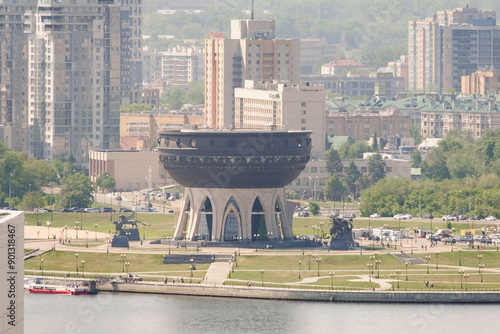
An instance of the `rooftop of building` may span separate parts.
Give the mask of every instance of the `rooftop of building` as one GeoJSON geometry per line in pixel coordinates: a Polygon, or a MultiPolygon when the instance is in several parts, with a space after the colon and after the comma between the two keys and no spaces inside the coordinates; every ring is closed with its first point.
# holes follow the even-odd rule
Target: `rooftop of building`
{"type": "Polygon", "coordinates": [[[335,99],[326,101],[326,107],[333,111],[340,109],[344,110],[349,106],[357,111],[374,112],[390,109],[409,110],[458,112],[483,113],[500,112],[500,95],[476,96],[460,95],[456,96],[451,94],[438,95],[432,94],[432,96],[424,96],[410,97],[403,99],[367,98],[368,99],[335,99]]]}

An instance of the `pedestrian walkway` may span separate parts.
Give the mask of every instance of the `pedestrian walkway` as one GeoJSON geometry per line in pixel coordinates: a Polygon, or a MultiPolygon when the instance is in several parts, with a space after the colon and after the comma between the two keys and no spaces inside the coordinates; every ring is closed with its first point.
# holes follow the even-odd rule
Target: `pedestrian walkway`
{"type": "Polygon", "coordinates": [[[230,268],[229,263],[225,262],[212,262],[207,272],[206,276],[205,283],[212,284],[223,284],[226,279],[227,278],[230,271],[230,268]]]}

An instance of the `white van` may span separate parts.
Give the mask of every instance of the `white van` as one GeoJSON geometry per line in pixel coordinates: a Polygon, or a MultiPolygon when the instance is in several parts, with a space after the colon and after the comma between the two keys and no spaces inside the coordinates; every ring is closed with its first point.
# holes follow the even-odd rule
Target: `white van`
{"type": "Polygon", "coordinates": [[[132,209],[133,212],[148,212],[148,209],[145,207],[137,206],[133,206],[132,209]]]}

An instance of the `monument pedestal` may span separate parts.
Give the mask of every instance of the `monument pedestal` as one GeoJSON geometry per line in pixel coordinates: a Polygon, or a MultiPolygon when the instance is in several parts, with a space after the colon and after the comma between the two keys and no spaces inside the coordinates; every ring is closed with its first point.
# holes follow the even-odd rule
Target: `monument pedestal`
{"type": "Polygon", "coordinates": [[[129,244],[128,239],[125,235],[115,235],[112,240],[111,246],[114,247],[122,247],[129,248],[129,244]]]}
{"type": "Polygon", "coordinates": [[[330,244],[329,249],[332,250],[349,250],[349,247],[348,242],[346,238],[335,238],[330,240],[330,244]]]}

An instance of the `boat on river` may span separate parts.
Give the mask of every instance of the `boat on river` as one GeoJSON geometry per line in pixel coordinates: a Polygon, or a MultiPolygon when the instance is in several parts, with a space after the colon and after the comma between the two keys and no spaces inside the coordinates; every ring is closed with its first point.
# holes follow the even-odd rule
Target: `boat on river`
{"type": "Polygon", "coordinates": [[[55,294],[78,295],[86,295],[90,294],[90,290],[88,286],[82,286],[73,284],[69,285],[61,285],[39,284],[33,284],[26,287],[25,289],[31,293],[48,294],[55,294]]]}

